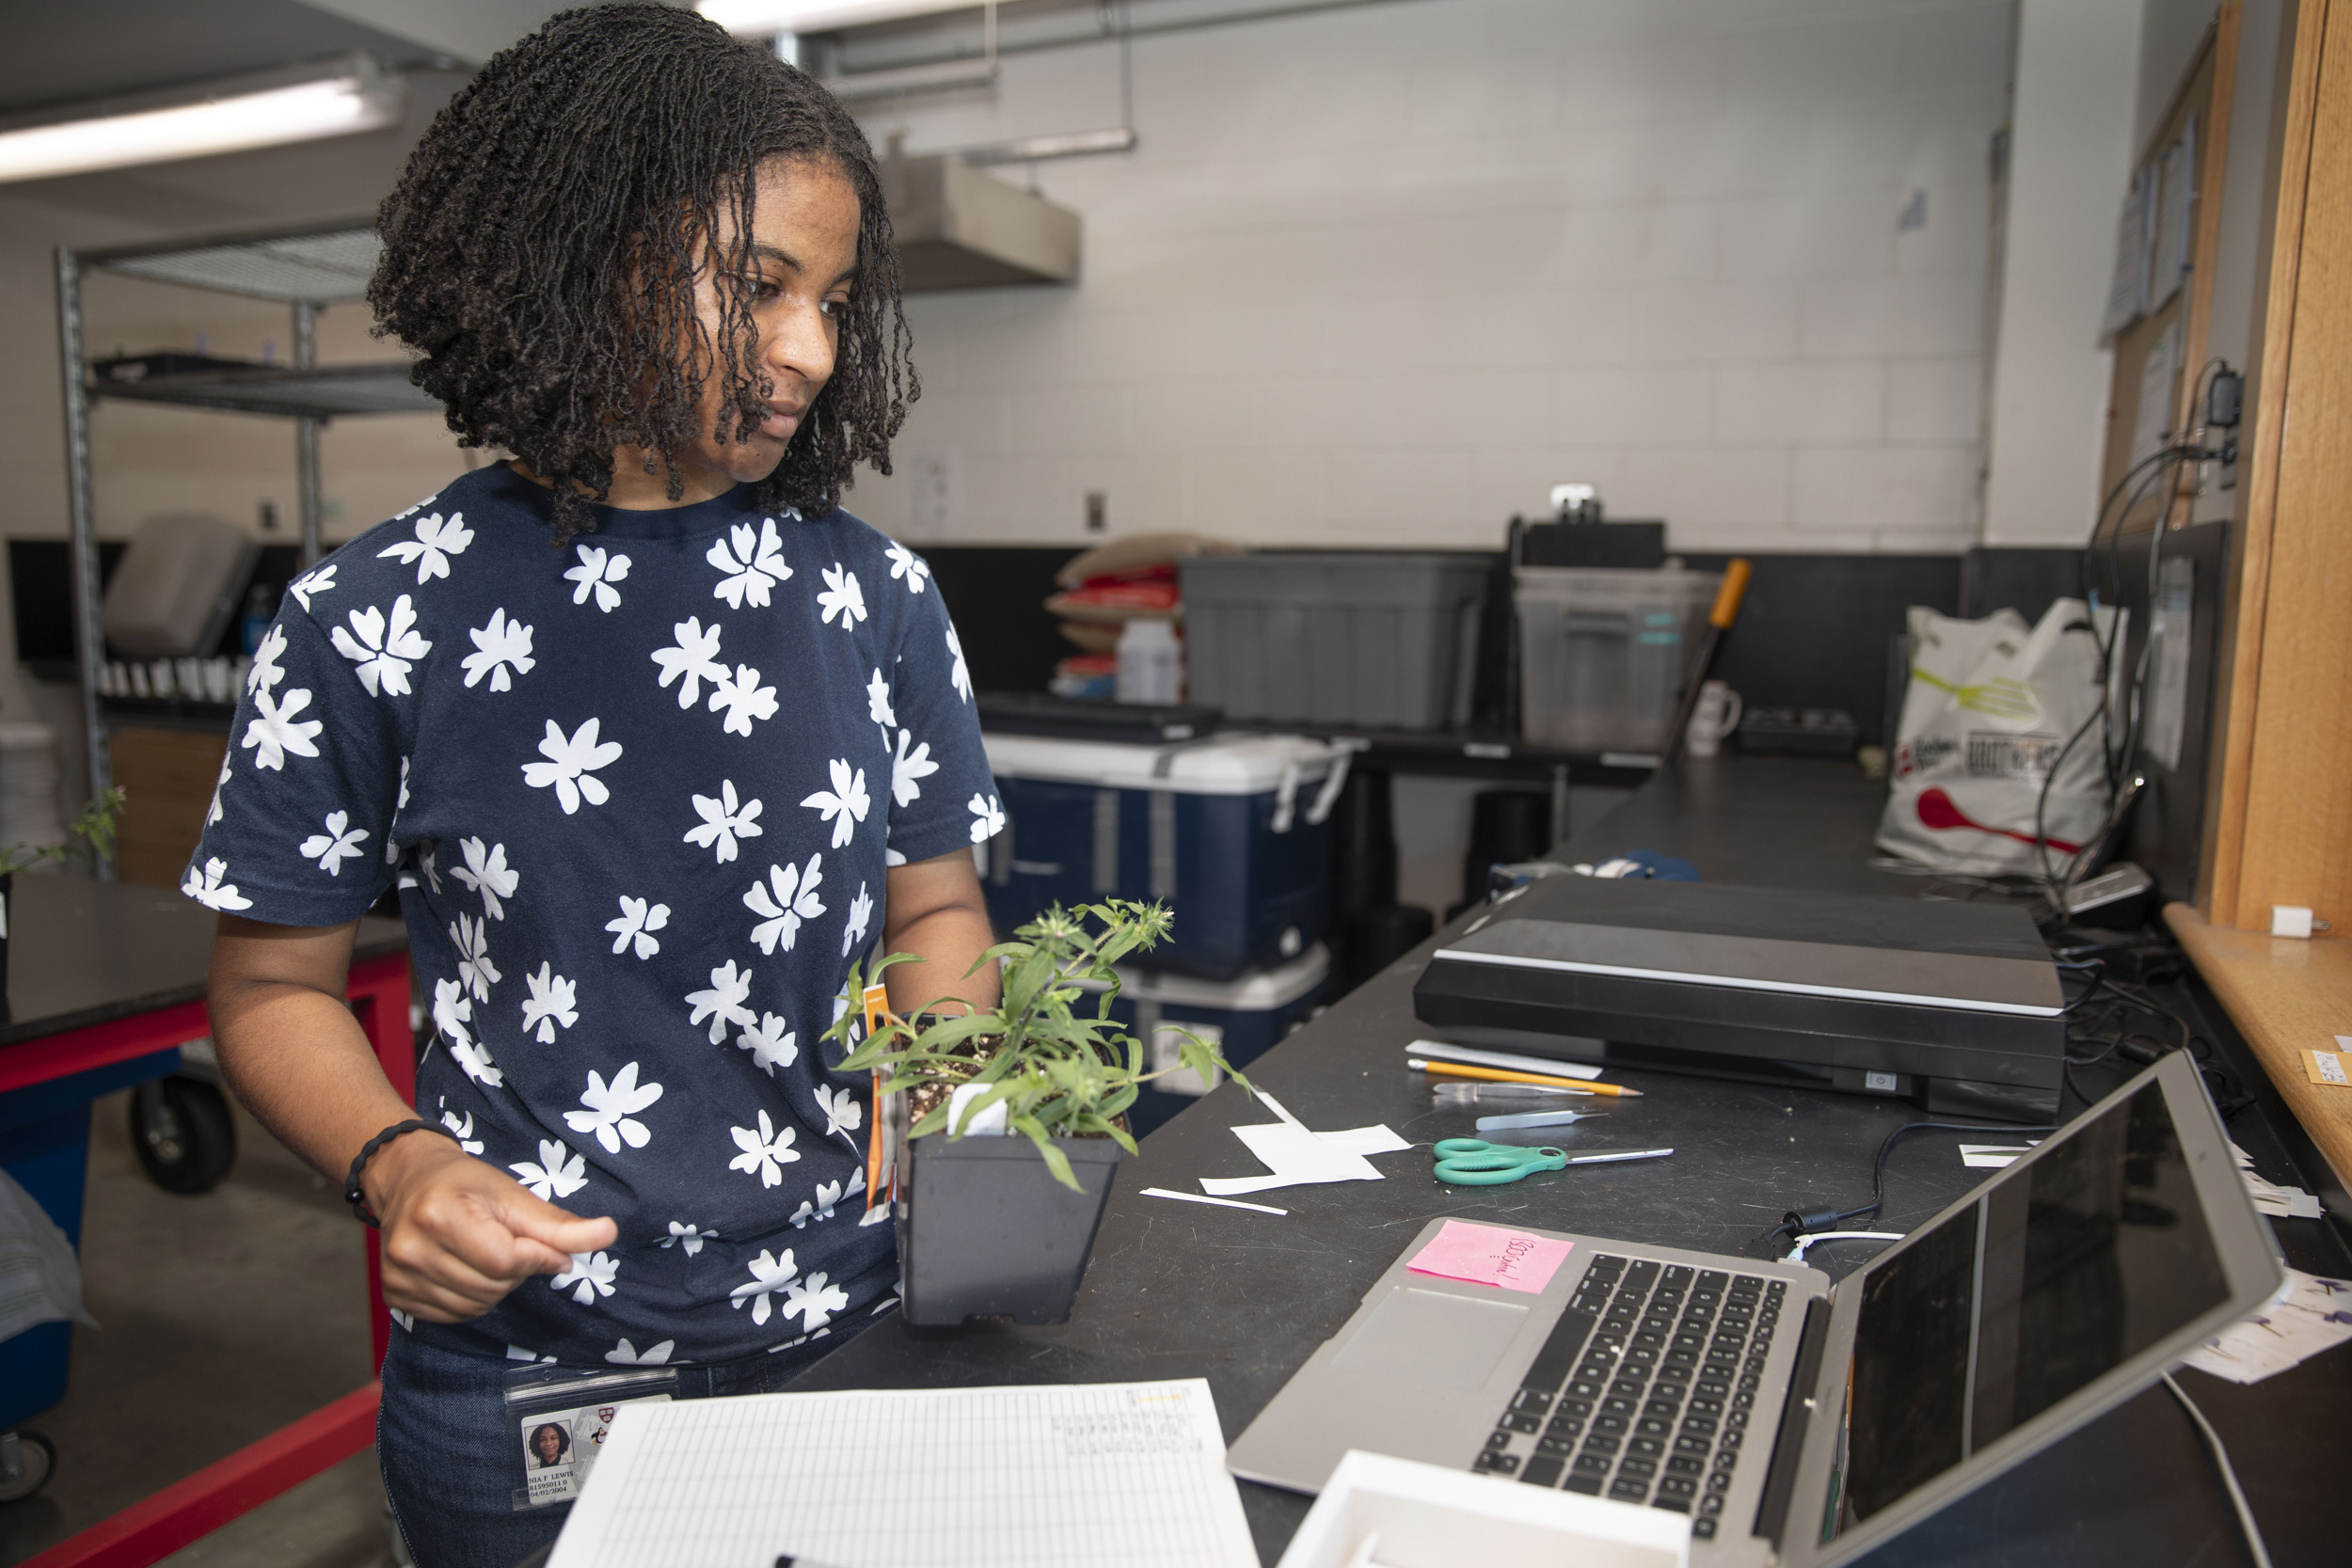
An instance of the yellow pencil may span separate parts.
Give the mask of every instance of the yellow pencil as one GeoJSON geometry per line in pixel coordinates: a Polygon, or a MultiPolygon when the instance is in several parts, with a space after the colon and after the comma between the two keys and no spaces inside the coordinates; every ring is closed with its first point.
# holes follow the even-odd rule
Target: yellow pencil
{"type": "Polygon", "coordinates": [[[1598,1095],[1628,1097],[1640,1097],[1644,1092],[1628,1086],[1440,1061],[1417,1059],[1408,1059],[1408,1067],[1433,1076],[1464,1078],[1488,1082],[1523,1084],[1581,1089],[1598,1095]]]}

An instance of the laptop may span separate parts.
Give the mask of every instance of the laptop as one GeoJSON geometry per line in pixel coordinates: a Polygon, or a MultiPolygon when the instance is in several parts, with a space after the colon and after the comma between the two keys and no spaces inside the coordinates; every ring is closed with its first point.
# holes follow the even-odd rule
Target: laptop
{"type": "Polygon", "coordinates": [[[2269,1229],[2255,1212],[2193,1061],[2172,1053],[1836,1285],[1814,1268],[1544,1231],[1572,1249],[1539,1295],[1409,1272],[1407,1263],[1445,1223],[1433,1220],[1230,1449],[1229,1468],[1245,1479],[1313,1494],[1350,1448],[1470,1469],[1508,1484],[1560,1488],[1690,1515],[1693,1563],[1827,1565],[1850,1561],[2145,1388],[2201,1341],[2275,1297],[2287,1277],[2269,1229]]]}

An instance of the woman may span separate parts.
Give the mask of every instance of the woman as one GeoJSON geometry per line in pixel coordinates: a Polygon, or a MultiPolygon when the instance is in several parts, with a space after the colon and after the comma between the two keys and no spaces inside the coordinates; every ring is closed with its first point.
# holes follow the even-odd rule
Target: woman
{"type": "Polygon", "coordinates": [[[836,506],[859,461],[882,469],[914,386],[875,164],[856,123],[813,81],[682,8],[628,4],[566,13],[496,58],[435,120],[379,216],[386,251],[369,298],[464,442],[514,452],[352,542],[294,584],[255,662],[210,821],[184,891],[220,911],[211,997],[222,1064],[248,1106],[383,1228],[385,1291],[398,1323],[385,1369],[379,1456],[401,1528],[423,1564],[514,1564],[553,1536],[563,1511],[517,1504],[530,1454],[503,1397],[514,1362],[677,1368],[680,1397],[773,1389],[869,1322],[893,1297],[893,1241],[863,1194],[868,1082],[833,1076],[818,1038],[839,1014],[849,962],[877,944],[924,958],[888,972],[896,1009],[995,999],[993,969],[965,977],[992,941],[968,851],[996,811],[960,647],[923,562],[836,506]],[[391,1089],[341,996],[358,914],[396,881],[431,1022],[411,1108],[391,1089]]]}

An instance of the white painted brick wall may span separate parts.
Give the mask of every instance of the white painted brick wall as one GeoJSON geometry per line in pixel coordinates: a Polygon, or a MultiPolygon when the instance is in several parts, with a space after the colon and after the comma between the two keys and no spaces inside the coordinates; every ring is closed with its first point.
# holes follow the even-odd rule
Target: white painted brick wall
{"type": "MultiPolygon", "coordinates": [[[[926,387],[903,442],[961,452],[966,541],[1080,540],[1086,490],[1106,491],[1113,532],[1190,526],[1265,543],[1491,545],[1510,514],[1540,512],[1554,481],[1595,480],[1614,515],[1668,517],[1682,548],[1955,549],[1977,536],[1989,139],[2002,118],[2012,7],[2005,0],[1886,5],[1828,0],[1412,0],[1136,40],[1133,59],[1137,153],[1039,166],[1038,186],[1086,217],[1085,279],[1073,289],[924,295],[909,303],[926,387]],[[1914,190],[1928,192],[1927,226],[1898,231],[1914,190]]],[[[1000,91],[874,112],[876,142],[902,128],[916,151],[1117,122],[1118,53],[1105,45],[1007,58],[1000,91]]],[[[904,521],[893,481],[866,479],[850,503],[887,528],[904,521]]]]}

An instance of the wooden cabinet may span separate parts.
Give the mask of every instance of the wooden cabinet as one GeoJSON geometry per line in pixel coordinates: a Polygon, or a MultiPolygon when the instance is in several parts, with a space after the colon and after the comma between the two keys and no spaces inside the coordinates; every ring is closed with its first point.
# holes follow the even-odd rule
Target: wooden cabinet
{"type": "Polygon", "coordinates": [[[110,739],[111,775],[127,795],[118,835],[118,877],[126,882],[177,888],[204,827],[227,747],[227,733],[191,729],[125,726],[115,729],[110,739]]]}

